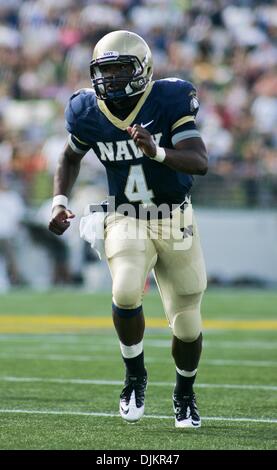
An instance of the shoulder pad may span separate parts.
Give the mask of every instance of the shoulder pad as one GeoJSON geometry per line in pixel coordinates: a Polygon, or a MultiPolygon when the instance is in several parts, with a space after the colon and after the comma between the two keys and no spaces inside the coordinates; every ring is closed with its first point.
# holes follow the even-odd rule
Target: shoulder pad
{"type": "Polygon", "coordinates": [[[95,94],[92,89],[83,88],[77,91],[71,96],[66,107],[65,112],[66,127],[69,133],[75,133],[79,134],[80,118],[85,117],[88,110],[93,105],[95,98],[95,94]]]}
{"type": "Polygon", "coordinates": [[[70,97],[69,102],[69,106],[72,113],[76,116],[81,116],[82,112],[86,110],[91,103],[91,99],[95,94],[93,90],[89,88],[84,88],[79,90],[78,90],[70,97]]]}
{"type": "Polygon", "coordinates": [[[167,118],[171,126],[181,125],[180,120],[187,116],[191,116],[195,117],[199,108],[199,104],[196,95],[196,90],[192,83],[178,78],[165,78],[156,82],[156,98],[159,102],[160,106],[166,109],[167,118]]]}
{"type": "Polygon", "coordinates": [[[190,96],[191,91],[192,92],[196,93],[196,90],[194,86],[191,82],[183,80],[178,78],[172,77],[168,78],[166,78],[156,81],[156,83],[159,88],[163,94],[163,96],[166,96],[171,98],[172,99],[175,95],[177,100],[180,99],[180,93],[187,95],[185,96],[190,96]]]}

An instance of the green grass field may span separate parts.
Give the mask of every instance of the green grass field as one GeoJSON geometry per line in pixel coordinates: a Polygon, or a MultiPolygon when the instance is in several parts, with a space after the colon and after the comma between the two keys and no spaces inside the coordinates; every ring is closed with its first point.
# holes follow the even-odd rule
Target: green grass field
{"type": "MultiPolygon", "coordinates": [[[[166,328],[147,328],[145,336],[145,355],[149,378],[145,417],[137,424],[127,424],[118,416],[118,399],[122,386],[124,374],[117,338],[109,320],[111,296],[106,294],[91,295],[77,291],[64,290],[44,293],[18,292],[0,296],[0,356],[1,362],[0,383],[1,395],[0,416],[0,448],[5,450],[26,449],[96,449],[100,450],[127,449],[150,450],[225,449],[254,449],[271,450],[277,448],[277,346],[276,342],[277,324],[277,293],[272,291],[208,290],[203,303],[204,335],[204,348],[195,389],[202,418],[202,428],[195,430],[178,430],[174,428],[171,397],[175,373],[170,353],[170,331],[166,328]],[[97,324],[92,322],[97,317],[97,324]]],[[[144,306],[146,325],[164,318],[160,298],[154,291],[145,296],[144,306]]]]}

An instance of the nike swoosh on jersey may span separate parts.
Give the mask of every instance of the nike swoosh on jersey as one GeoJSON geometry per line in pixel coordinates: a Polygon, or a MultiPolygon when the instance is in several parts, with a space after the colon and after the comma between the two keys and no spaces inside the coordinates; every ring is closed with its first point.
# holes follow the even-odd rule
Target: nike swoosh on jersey
{"type": "Polygon", "coordinates": [[[145,124],[141,123],[141,127],[145,128],[149,126],[150,124],[154,122],[154,120],[151,120],[151,121],[145,124]]]}

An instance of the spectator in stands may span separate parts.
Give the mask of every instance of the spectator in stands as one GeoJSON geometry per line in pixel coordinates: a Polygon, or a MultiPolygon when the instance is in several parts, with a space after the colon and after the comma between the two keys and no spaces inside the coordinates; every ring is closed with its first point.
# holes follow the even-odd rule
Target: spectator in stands
{"type": "Polygon", "coordinates": [[[0,217],[1,221],[0,226],[0,263],[1,267],[0,272],[0,291],[2,286],[7,288],[10,285],[20,285],[22,281],[17,265],[15,244],[19,231],[19,225],[23,218],[25,210],[25,206],[21,197],[14,191],[8,188],[3,176],[0,172],[0,217]]]}
{"type": "MultiPolygon", "coordinates": [[[[203,204],[207,201],[231,205],[274,206],[277,201],[277,91],[276,4],[271,0],[249,0],[242,2],[211,1],[179,2],[172,0],[106,0],[102,1],[76,0],[0,0],[0,170],[9,180],[10,189],[21,195],[30,207],[36,207],[51,195],[51,175],[65,136],[63,117],[64,106],[73,91],[90,85],[89,64],[93,47],[100,38],[113,29],[129,29],[143,36],[152,48],[155,65],[155,79],[173,75],[196,83],[201,104],[198,123],[210,156],[209,173],[206,178],[207,184],[197,188],[197,204],[203,204]],[[251,142],[258,143],[255,150],[251,142]]],[[[106,182],[102,169],[97,167],[95,156],[90,152],[85,170],[79,181],[83,184],[92,185],[94,191],[101,192],[106,182]]]]}

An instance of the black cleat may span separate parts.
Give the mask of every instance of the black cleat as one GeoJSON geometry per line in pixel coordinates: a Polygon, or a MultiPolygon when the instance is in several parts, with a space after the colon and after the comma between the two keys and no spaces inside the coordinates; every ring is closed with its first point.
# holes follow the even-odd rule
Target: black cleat
{"type": "Polygon", "coordinates": [[[127,376],[125,381],[125,385],[120,395],[120,404],[119,408],[121,417],[125,420],[130,422],[134,422],[139,420],[143,416],[144,412],[144,406],[145,392],[147,385],[147,375],[142,376],[127,376]]]}
{"type": "Polygon", "coordinates": [[[185,396],[181,396],[174,393],[173,396],[173,406],[175,414],[175,428],[197,428],[201,426],[201,419],[197,407],[195,394],[194,393],[190,395],[185,396]]]}

